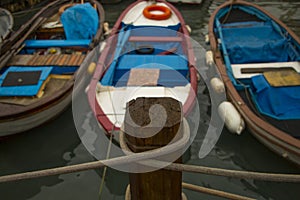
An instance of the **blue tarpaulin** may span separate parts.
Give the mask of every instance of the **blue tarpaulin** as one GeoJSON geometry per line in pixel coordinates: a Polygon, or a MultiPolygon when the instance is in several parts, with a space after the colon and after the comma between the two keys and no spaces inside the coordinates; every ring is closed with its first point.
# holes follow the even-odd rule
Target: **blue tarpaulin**
{"type": "Polygon", "coordinates": [[[287,44],[286,39],[279,33],[274,30],[271,24],[257,24],[251,27],[222,28],[224,39],[231,63],[234,64],[250,63],[259,62],[284,62],[288,61],[288,57],[287,44]]]}
{"type": "Polygon", "coordinates": [[[79,4],[67,9],[62,13],[61,17],[61,21],[63,25],[65,32],[67,40],[68,39],[76,40],[77,39],[92,39],[93,37],[96,33],[98,28],[99,20],[97,12],[91,5],[90,3],[87,3],[83,4],[79,4]]]}
{"type": "Polygon", "coordinates": [[[269,84],[263,75],[260,75],[252,77],[252,81],[254,88],[254,99],[257,106],[262,113],[280,120],[289,119],[300,119],[300,86],[273,87],[269,85],[269,84]]]}

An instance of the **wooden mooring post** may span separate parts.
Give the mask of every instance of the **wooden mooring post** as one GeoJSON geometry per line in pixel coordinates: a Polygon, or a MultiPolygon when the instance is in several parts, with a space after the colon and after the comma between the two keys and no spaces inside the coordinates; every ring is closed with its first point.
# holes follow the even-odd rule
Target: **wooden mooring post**
{"type": "MultiPolygon", "coordinates": [[[[164,98],[146,98],[143,97],[130,101],[127,105],[125,117],[124,128],[126,142],[131,151],[135,153],[151,150],[167,145],[172,141],[179,139],[182,135],[182,106],[180,102],[172,98],[162,97],[164,98]],[[150,108],[154,105],[161,105],[151,110],[150,108]],[[165,116],[162,112],[162,105],[165,110],[165,116]],[[132,126],[132,121],[137,125],[139,126],[132,126]],[[165,122],[161,128],[159,127],[165,120],[165,122]],[[154,135],[152,135],[154,131],[159,131],[154,135]],[[135,136],[129,135],[134,132],[135,136]]],[[[182,196],[182,172],[165,170],[166,169],[160,169],[156,171],[143,173],[129,173],[130,183],[131,200],[181,200],[182,196]]],[[[176,161],[177,163],[181,163],[181,155],[176,161]]]]}

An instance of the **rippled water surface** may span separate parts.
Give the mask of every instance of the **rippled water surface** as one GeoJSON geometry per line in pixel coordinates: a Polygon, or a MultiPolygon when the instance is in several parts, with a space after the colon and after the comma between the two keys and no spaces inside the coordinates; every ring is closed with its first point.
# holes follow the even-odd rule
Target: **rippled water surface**
{"type": "MultiPolygon", "coordinates": [[[[73,121],[71,107],[57,119],[43,126],[28,132],[0,141],[0,175],[29,171],[93,161],[94,159],[81,143],[76,131],[73,121]]],[[[240,136],[229,134],[225,128],[216,146],[206,158],[199,159],[198,154],[202,140],[197,137],[185,156],[186,163],[191,164],[232,169],[279,173],[300,173],[300,169],[273,153],[261,144],[246,131],[240,136]]],[[[69,174],[16,182],[0,184],[0,200],[50,200],[54,199],[71,200],[94,200],[99,199],[99,189],[102,178],[103,169],[69,174]]],[[[260,199],[296,200],[300,199],[300,185],[289,183],[276,183],[243,179],[236,179],[188,173],[184,173],[182,179],[186,182],[260,199]]],[[[185,18],[186,22],[192,29],[192,37],[207,49],[204,42],[204,36],[207,32],[207,24],[210,13],[224,1],[218,0],[209,1],[204,0],[202,5],[176,5],[185,18]]],[[[295,31],[298,36],[300,35],[300,1],[260,1],[256,0],[255,2],[279,18],[295,31]]],[[[105,185],[101,194],[102,199],[124,199],[125,189],[128,183],[128,176],[124,173],[109,169],[105,178],[105,185]]],[[[209,121],[210,102],[205,85],[200,82],[198,99],[201,112],[200,132],[207,129],[209,121]]],[[[119,15],[133,0],[124,0],[120,3],[113,5],[104,5],[106,12],[106,20],[112,26],[119,15]]],[[[201,199],[223,199],[221,198],[184,190],[190,200],[201,199]]]]}

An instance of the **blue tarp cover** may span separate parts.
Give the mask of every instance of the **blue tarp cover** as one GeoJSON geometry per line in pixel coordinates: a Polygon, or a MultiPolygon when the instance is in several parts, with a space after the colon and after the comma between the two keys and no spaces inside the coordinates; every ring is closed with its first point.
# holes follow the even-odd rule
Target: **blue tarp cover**
{"type": "Polygon", "coordinates": [[[252,82],[255,90],[254,93],[254,99],[257,106],[262,113],[280,120],[289,119],[300,119],[300,86],[275,87],[270,86],[266,79],[265,79],[263,75],[260,75],[252,77],[252,82]]]}
{"type": "Polygon", "coordinates": [[[271,24],[254,24],[257,26],[247,27],[223,28],[222,30],[226,47],[231,63],[234,64],[250,63],[259,62],[284,62],[288,61],[288,53],[287,48],[286,39],[276,31],[274,29],[271,24]]]}
{"type": "Polygon", "coordinates": [[[79,4],[67,9],[62,13],[61,17],[61,21],[63,25],[66,34],[66,38],[75,40],[78,39],[92,39],[93,37],[96,33],[98,28],[99,20],[97,12],[91,5],[90,3],[86,3],[84,4],[79,4]]]}
{"type": "Polygon", "coordinates": [[[0,96],[33,96],[37,94],[44,81],[45,81],[51,72],[52,68],[53,67],[10,67],[1,75],[0,80],[0,85],[2,85],[2,83],[9,71],[10,72],[24,72],[37,71],[41,71],[41,74],[38,83],[34,85],[16,86],[1,86],[0,89],[0,96]]]}

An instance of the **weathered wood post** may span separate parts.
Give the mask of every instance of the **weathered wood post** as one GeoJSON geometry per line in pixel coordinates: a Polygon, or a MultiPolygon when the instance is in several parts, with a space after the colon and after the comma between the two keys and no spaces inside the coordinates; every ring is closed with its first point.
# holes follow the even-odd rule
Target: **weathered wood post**
{"type": "MultiPolygon", "coordinates": [[[[170,143],[175,136],[177,141],[182,135],[181,127],[182,121],[182,106],[180,102],[172,98],[146,98],[142,97],[135,100],[130,101],[127,105],[125,117],[124,128],[126,142],[129,148],[135,153],[151,150],[164,146],[170,143]],[[155,112],[158,110],[149,110],[154,105],[159,105],[164,107],[167,119],[160,130],[156,125],[160,126],[164,119],[160,112],[155,112]],[[161,130],[151,137],[146,137],[153,134],[153,131],[161,130]],[[131,120],[139,126],[138,128],[130,123],[131,120]],[[129,133],[135,133],[137,137],[127,134],[129,133]],[[151,121],[151,127],[147,126],[151,121]],[[152,115],[152,122],[151,120],[149,114],[152,115]]],[[[130,180],[131,200],[181,200],[182,190],[182,172],[171,171],[162,169],[156,171],[144,173],[130,173],[130,180]]],[[[176,162],[181,162],[181,156],[176,162]]],[[[161,109],[161,107],[156,107],[156,109],[161,109]]]]}

